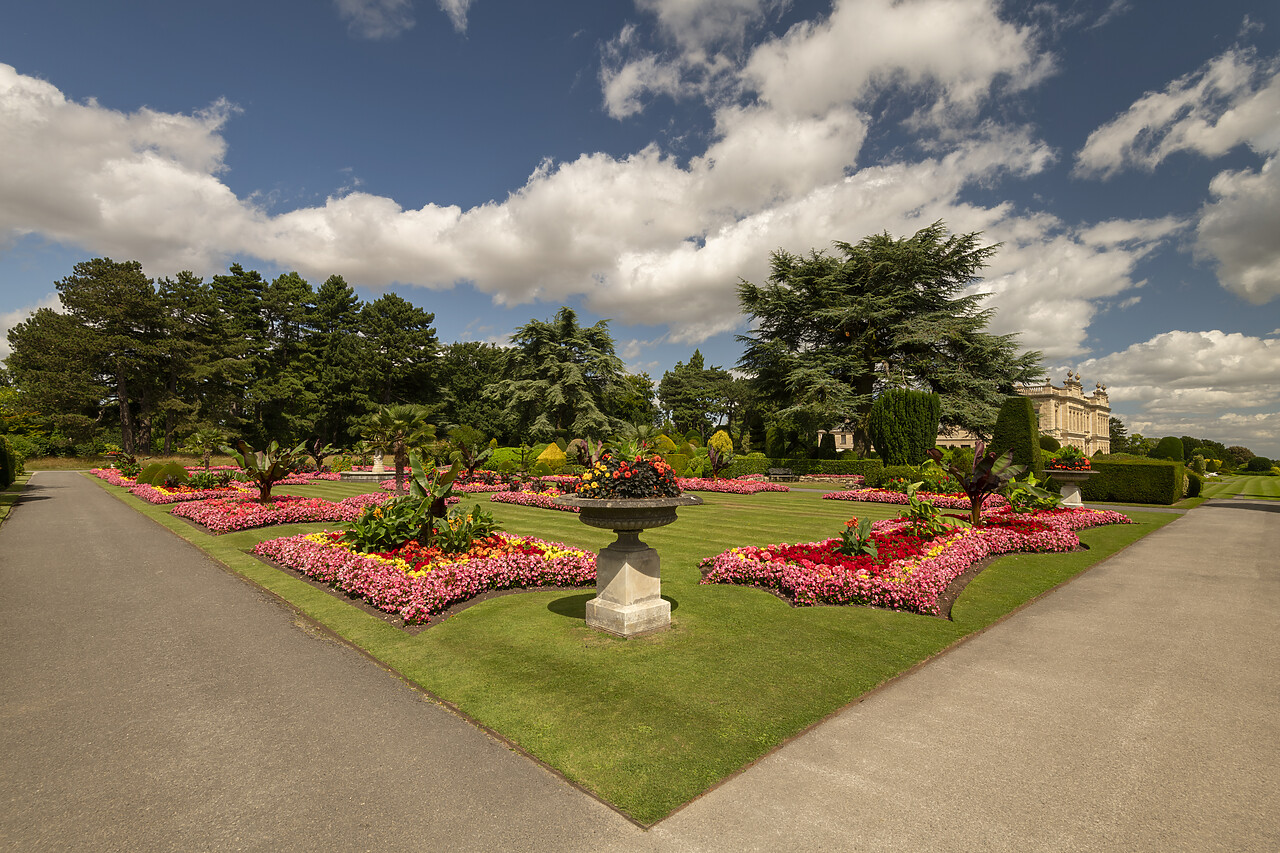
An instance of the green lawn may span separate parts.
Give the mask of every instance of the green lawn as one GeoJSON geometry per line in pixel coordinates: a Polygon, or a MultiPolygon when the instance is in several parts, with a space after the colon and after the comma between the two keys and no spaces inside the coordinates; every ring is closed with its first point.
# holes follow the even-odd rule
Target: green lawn
{"type": "Polygon", "coordinates": [[[1280,499],[1280,477],[1256,475],[1233,475],[1233,476],[1209,479],[1201,495],[1207,498],[1225,498],[1238,497],[1254,499],[1280,499]]]}
{"type": "MultiPolygon", "coordinates": [[[[722,779],[883,682],[939,652],[1178,516],[1170,513],[1135,513],[1136,525],[1099,528],[1080,535],[1092,550],[1070,555],[1022,555],[1001,559],[975,580],[955,604],[954,621],[858,607],[793,608],[763,590],[698,584],[697,561],[734,545],[810,541],[833,535],[851,515],[888,518],[898,510],[887,505],[824,501],[815,493],[795,492],[737,496],[702,493],[705,506],[681,509],[678,523],[643,535],[663,556],[663,591],[673,604],[671,630],[625,641],[587,628],[582,619],[591,590],[536,591],[487,600],[413,637],[347,603],[260,562],[246,553],[258,540],[325,527],[301,524],[213,537],[104,483],[103,487],[224,563],[284,599],[443,701],[496,732],[642,823],[652,823],[722,779]]],[[[500,504],[479,495],[506,530],[598,549],[610,542],[613,534],[585,527],[573,514],[500,504]]],[[[346,484],[327,483],[279,490],[334,499],[369,489],[346,484]]]]}

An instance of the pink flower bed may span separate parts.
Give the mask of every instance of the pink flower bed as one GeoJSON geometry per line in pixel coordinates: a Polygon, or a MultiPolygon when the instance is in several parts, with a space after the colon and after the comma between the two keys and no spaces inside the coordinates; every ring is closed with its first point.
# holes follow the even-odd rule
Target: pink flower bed
{"type": "Polygon", "coordinates": [[[340,475],[335,472],[296,472],[288,477],[277,482],[276,485],[304,485],[316,481],[336,481],[340,480],[340,475]]]}
{"type": "Polygon", "coordinates": [[[701,491],[748,495],[760,492],[786,492],[790,491],[789,487],[781,484],[758,480],[741,478],[735,479],[685,478],[678,478],[679,487],[684,491],[701,491]]]}
{"type": "Polygon", "coordinates": [[[254,554],[271,559],[365,601],[386,612],[397,614],[408,624],[425,623],[448,607],[490,590],[552,586],[583,586],[595,583],[595,555],[581,549],[529,537],[516,537],[501,533],[496,535],[514,546],[512,552],[446,563],[425,571],[408,571],[403,561],[355,553],[333,540],[331,533],[278,538],[261,542],[254,549],[254,554]]]}
{"type": "Polygon", "coordinates": [[[186,487],[171,489],[144,484],[136,484],[129,487],[130,493],[139,498],[153,504],[165,504],[222,498],[233,498],[245,493],[251,488],[256,492],[256,488],[249,485],[232,483],[225,487],[209,489],[194,489],[186,487]]]}
{"type": "Polygon", "coordinates": [[[349,522],[358,517],[366,507],[381,504],[387,500],[387,495],[375,494],[358,495],[336,502],[313,498],[285,496],[272,497],[270,504],[261,504],[244,496],[236,498],[219,498],[180,504],[171,511],[173,515],[189,518],[217,534],[277,524],[320,522],[349,522]]]}
{"type": "MultiPolygon", "coordinates": [[[[881,563],[868,556],[849,558],[835,552],[839,538],[798,546],[780,545],[732,549],[702,561],[703,583],[730,583],[766,587],[788,596],[797,606],[823,604],[863,604],[938,616],[938,600],[952,581],[976,563],[990,556],[1016,551],[1059,552],[1074,550],[1080,542],[1073,530],[1111,523],[1130,523],[1128,518],[1118,513],[1084,509],[1051,511],[1028,516],[994,512],[984,528],[960,528],[919,545],[916,552],[881,563]]],[[[895,540],[894,554],[903,554],[896,539],[910,526],[905,520],[895,519],[873,523],[873,536],[895,540]]]]}
{"type": "Polygon", "coordinates": [[[95,468],[90,470],[92,474],[112,485],[128,488],[134,485],[135,479],[124,477],[118,469],[112,468],[105,469],[95,468]]]}
{"type": "MultiPolygon", "coordinates": [[[[906,494],[878,488],[867,488],[827,493],[821,497],[826,500],[837,500],[884,503],[906,505],[909,501],[906,494]]],[[[917,497],[930,501],[940,508],[955,509],[970,509],[970,500],[966,494],[943,494],[927,493],[922,491],[917,493],[917,497]]],[[[1007,500],[1000,495],[992,494],[985,499],[983,504],[984,510],[1007,506],[1007,500]]]]}
{"type": "Polygon", "coordinates": [[[556,510],[575,512],[579,512],[579,507],[566,506],[555,504],[553,499],[563,494],[569,494],[573,492],[561,492],[551,491],[547,492],[509,491],[495,493],[491,495],[490,501],[556,510]]]}
{"type": "MultiPolygon", "coordinates": [[[[467,494],[472,493],[486,493],[506,491],[510,489],[510,485],[506,483],[486,483],[479,481],[474,481],[460,484],[455,483],[452,489],[456,492],[467,494]]],[[[391,487],[394,488],[394,481],[391,481],[391,487]]]]}

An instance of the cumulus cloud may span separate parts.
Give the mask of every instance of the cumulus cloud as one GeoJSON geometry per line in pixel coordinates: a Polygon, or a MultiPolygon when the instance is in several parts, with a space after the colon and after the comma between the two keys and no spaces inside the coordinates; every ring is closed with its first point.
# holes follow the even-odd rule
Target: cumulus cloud
{"type": "Polygon", "coordinates": [[[1190,152],[1211,158],[1220,157],[1243,144],[1266,159],[1260,168],[1222,171],[1208,185],[1212,198],[1200,211],[1195,247],[1197,257],[1215,264],[1221,286],[1252,303],[1262,304],[1280,295],[1280,172],[1274,167],[1280,148],[1280,59],[1261,59],[1252,48],[1232,48],[1194,72],[1172,82],[1164,91],[1144,95],[1120,116],[1091,133],[1076,159],[1075,174],[1107,178],[1129,167],[1152,171],[1175,152],[1190,152]]]}
{"type": "MultiPolygon", "coordinates": [[[[353,34],[366,39],[377,40],[392,38],[413,27],[415,23],[411,0],[333,0],[340,18],[347,22],[348,30],[353,34]]],[[[441,0],[442,7],[462,3],[465,28],[465,12],[466,0],[441,0]]]]}
{"type": "Polygon", "coordinates": [[[59,296],[56,292],[48,294],[35,304],[0,314],[0,360],[6,359],[12,351],[8,341],[8,331],[15,326],[25,321],[36,311],[43,308],[48,308],[60,313],[65,313],[59,296]]]}
{"type": "Polygon", "coordinates": [[[1163,92],[1147,93],[1119,117],[1092,132],[1075,160],[1078,175],[1108,177],[1128,167],[1152,170],[1175,152],[1189,151],[1214,159],[1244,143],[1260,153],[1280,153],[1280,123],[1275,120],[1280,111],[1280,60],[1262,61],[1252,49],[1239,48],[1227,51],[1200,69],[1171,83],[1163,92]]]}
{"type": "Polygon", "coordinates": [[[1124,419],[1130,430],[1149,435],[1191,435],[1254,448],[1257,453],[1280,446],[1280,337],[1258,337],[1214,331],[1169,331],[1115,353],[1085,361],[1075,367],[1081,374],[1109,385],[1108,393],[1114,406],[1129,404],[1137,411],[1124,419]]]}

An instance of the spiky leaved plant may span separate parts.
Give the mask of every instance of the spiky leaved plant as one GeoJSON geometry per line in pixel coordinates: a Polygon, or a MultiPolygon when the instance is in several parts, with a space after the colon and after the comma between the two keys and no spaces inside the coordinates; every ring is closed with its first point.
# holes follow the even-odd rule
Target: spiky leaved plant
{"type": "MultiPolygon", "coordinates": [[[[1013,465],[1011,449],[1000,455],[987,451],[983,443],[977,441],[972,471],[964,471],[951,464],[946,468],[971,501],[970,522],[975,527],[982,527],[981,513],[982,505],[987,496],[1000,490],[1005,483],[1024,473],[1025,466],[1013,465]]],[[[942,454],[934,447],[926,453],[936,462],[942,465],[942,454]]]]}
{"type": "Polygon", "coordinates": [[[278,482],[289,476],[293,472],[298,461],[304,457],[306,452],[305,443],[300,443],[292,448],[284,448],[274,440],[262,451],[255,451],[242,439],[235,447],[223,446],[223,451],[231,455],[248,479],[258,485],[259,491],[258,502],[264,504],[270,503],[272,487],[278,482]]]}

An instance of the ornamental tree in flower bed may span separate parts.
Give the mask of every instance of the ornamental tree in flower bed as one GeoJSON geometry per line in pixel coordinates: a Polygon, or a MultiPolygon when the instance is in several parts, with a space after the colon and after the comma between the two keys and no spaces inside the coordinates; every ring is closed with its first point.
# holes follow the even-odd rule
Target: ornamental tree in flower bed
{"type": "Polygon", "coordinates": [[[677,481],[682,491],[701,491],[748,495],[760,492],[786,492],[790,491],[789,487],[781,484],[754,480],[732,479],[678,478],[677,481]]]}
{"type": "Polygon", "coordinates": [[[466,553],[447,555],[423,548],[414,540],[393,551],[360,555],[344,546],[338,533],[326,532],[267,540],[256,545],[253,554],[270,559],[367,602],[381,610],[398,615],[408,624],[422,624],[451,606],[492,590],[554,586],[577,587],[595,583],[595,554],[559,543],[499,533],[478,541],[466,553]]]}
{"type": "Polygon", "coordinates": [[[1015,551],[1058,552],[1074,550],[1080,543],[1073,530],[1108,523],[1129,522],[1123,515],[1085,509],[1026,514],[999,513],[988,516],[984,527],[955,528],[929,540],[911,535],[907,521],[899,519],[876,522],[871,527],[875,553],[850,556],[839,552],[844,540],[838,537],[816,543],[735,548],[701,562],[702,583],[731,583],[764,587],[780,592],[798,606],[862,604],[939,616],[938,600],[955,578],[986,557],[1015,551]]]}
{"type": "Polygon", "coordinates": [[[270,525],[315,522],[347,522],[355,520],[367,507],[382,504],[388,497],[381,494],[361,494],[335,503],[317,498],[278,496],[269,498],[267,503],[244,498],[219,498],[180,504],[171,511],[173,515],[189,518],[218,534],[270,525]]]}

